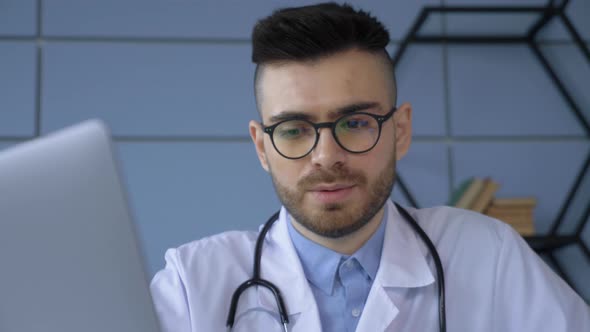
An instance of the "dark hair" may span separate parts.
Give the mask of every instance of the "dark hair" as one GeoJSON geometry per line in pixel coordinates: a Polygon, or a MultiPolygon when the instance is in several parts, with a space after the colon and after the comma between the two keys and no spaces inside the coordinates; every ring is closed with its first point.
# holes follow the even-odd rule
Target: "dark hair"
{"type": "Polygon", "coordinates": [[[267,64],[285,61],[310,61],[354,48],[382,55],[385,62],[391,70],[393,89],[395,95],[395,78],[393,72],[393,65],[385,48],[390,40],[389,34],[383,24],[367,12],[361,10],[357,10],[346,4],[339,4],[331,2],[308,6],[279,9],[269,16],[258,21],[253,29],[252,38],[252,61],[257,65],[254,78],[255,90],[258,107],[258,79],[260,67],[267,64]]]}
{"type": "Polygon", "coordinates": [[[311,60],[355,47],[364,50],[374,52],[383,51],[389,42],[389,33],[379,21],[368,13],[361,10],[357,11],[347,4],[324,3],[316,5],[293,8],[288,8],[277,10],[271,15],[257,22],[253,30],[252,37],[253,48],[252,61],[257,65],[278,61],[296,61],[311,60]]]}

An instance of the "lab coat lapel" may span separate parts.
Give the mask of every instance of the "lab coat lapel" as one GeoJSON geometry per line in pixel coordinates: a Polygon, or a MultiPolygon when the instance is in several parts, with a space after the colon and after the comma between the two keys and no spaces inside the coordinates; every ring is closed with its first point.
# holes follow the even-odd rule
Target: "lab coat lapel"
{"type": "MultiPolygon", "coordinates": [[[[279,218],[269,231],[265,240],[261,263],[261,276],[275,285],[280,291],[284,299],[286,308],[290,318],[289,331],[296,332],[321,331],[321,324],[314,296],[306,278],[298,256],[288,232],[287,221],[288,215],[283,207],[279,218]]],[[[259,300],[260,306],[268,310],[277,311],[277,305],[273,295],[269,292],[259,292],[259,300]]]]}
{"type": "Polygon", "coordinates": [[[394,302],[391,291],[395,288],[411,288],[427,286],[435,281],[419,244],[420,240],[397,210],[393,203],[387,201],[388,217],[379,269],[365,305],[363,312],[356,330],[358,332],[369,332],[386,331],[399,312],[394,302]]]}

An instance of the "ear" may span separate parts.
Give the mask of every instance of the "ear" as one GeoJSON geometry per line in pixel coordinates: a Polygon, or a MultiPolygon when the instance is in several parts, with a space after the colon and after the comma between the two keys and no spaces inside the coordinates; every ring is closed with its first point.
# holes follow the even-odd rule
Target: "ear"
{"type": "Polygon", "coordinates": [[[395,131],[396,139],[396,156],[398,161],[403,158],[408,151],[411,143],[412,135],[412,106],[408,103],[403,103],[394,114],[395,131]]]}
{"type": "Polygon", "coordinates": [[[258,157],[261,165],[264,170],[268,172],[269,168],[265,150],[264,141],[264,133],[261,124],[253,120],[249,121],[249,130],[251,138],[255,146],[258,157]]]}

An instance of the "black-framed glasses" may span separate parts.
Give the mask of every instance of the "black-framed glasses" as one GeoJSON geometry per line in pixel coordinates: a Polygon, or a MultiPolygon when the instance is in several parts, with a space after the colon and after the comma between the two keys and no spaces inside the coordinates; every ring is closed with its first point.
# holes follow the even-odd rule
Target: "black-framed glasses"
{"type": "Polygon", "coordinates": [[[352,153],[363,153],[372,149],[377,143],[381,134],[382,124],[386,121],[393,115],[397,108],[393,107],[386,115],[379,115],[362,112],[356,112],[345,115],[333,122],[314,123],[304,119],[290,119],[284,120],[270,126],[263,126],[263,131],[269,135],[273,145],[277,152],[284,157],[290,159],[299,159],[308,155],[316,146],[319,140],[319,130],[322,128],[330,128],[333,136],[335,140],[342,149],[352,153]]]}

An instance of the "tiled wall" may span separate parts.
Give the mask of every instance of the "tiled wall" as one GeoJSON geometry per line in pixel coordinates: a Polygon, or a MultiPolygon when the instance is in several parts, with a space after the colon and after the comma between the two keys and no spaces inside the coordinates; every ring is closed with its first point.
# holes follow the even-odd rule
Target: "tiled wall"
{"type": "MultiPolygon", "coordinates": [[[[267,175],[259,166],[247,130],[247,121],[257,117],[252,92],[252,70],[249,36],[254,21],[278,6],[309,3],[313,1],[218,1],[112,0],[90,1],[66,0],[0,0],[0,149],[91,117],[104,118],[115,135],[151,273],[162,267],[164,249],[227,229],[256,229],[279,205],[267,175]]],[[[399,99],[414,104],[415,140],[408,157],[399,163],[400,172],[421,206],[445,204],[452,189],[470,176],[491,176],[502,184],[498,196],[537,196],[539,204],[536,211],[536,226],[540,232],[548,230],[590,149],[590,141],[530,50],[522,45],[475,46],[411,45],[398,65],[399,99]]],[[[590,68],[559,24],[551,24],[542,34],[542,48],[589,117],[590,109],[590,68]]],[[[393,53],[422,5],[515,5],[542,5],[546,0],[411,0],[397,1],[373,0],[361,2],[365,9],[371,10],[390,28],[393,42],[388,49],[393,53]]],[[[464,16],[432,17],[423,31],[430,33],[453,32],[507,33],[522,32],[536,19],[530,15],[464,16]]],[[[557,255],[585,299],[590,299],[590,264],[577,248],[566,248],[557,255]]],[[[590,1],[572,0],[568,12],[585,41],[590,44],[590,1]]],[[[578,195],[568,220],[577,220],[590,200],[590,179],[585,179],[585,191],[578,195]]],[[[393,197],[403,203],[404,199],[395,188],[393,197]]],[[[585,240],[590,244],[590,225],[585,230],[585,240]]],[[[565,230],[574,229],[576,225],[566,221],[565,230]]]]}

